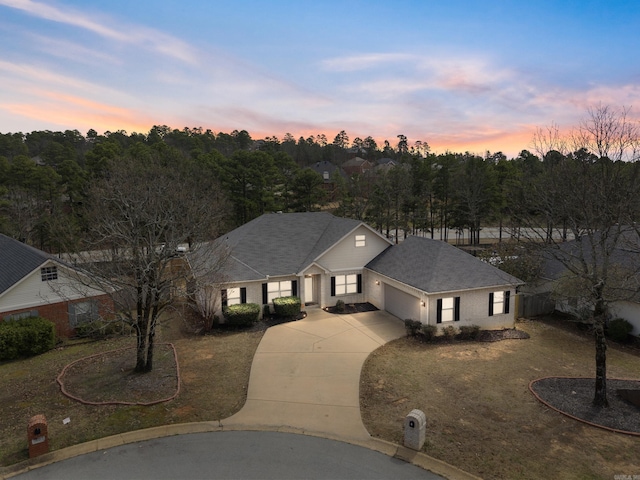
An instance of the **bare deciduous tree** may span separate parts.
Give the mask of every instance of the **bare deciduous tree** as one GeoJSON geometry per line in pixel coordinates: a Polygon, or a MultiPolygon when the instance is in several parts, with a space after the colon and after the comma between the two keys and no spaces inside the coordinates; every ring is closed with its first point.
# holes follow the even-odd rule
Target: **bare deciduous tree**
{"type": "Polygon", "coordinates": [[[226,204],[215,181],[207,177],[192,166],[177,164],[169,166],[153,158],[120,158],[112,164],[104,178],[96,182],[89,190],[84,215],[90,240],[74,258],[89,275],[93,286],[112,296],[117,316],[132,326],[136,333],[137,343],[136,372],[152,371],[155,332],[160,314],[179,299],[186,297],[188,287],[194,284],[194,271],[214,284],[216,275],[221,273],[225,256],[215,251],[215,243],[211,241],[219,235],[227,212],[226,204]],[[210,257],[220,260],[211,262],[210,257]]]}
{"type": "MultiPolygon", "coordinates": [[[[637,253],[640,243],[635,222],[640,218],[640,164],[638,156],[640,143],[640,126],[629,118],[629,110],[599,106],[589,110],[586,119],[573,131],[562,135],[556,126],[536,132],[534,143],[547,164],[544,179],[530,190],[530,215],[527,221],[531,238],[537,245],[544,246],[545,253],[560,263],[566,271],[564,285],[571,278],[570,284],[581,289],[581,296],[590,307],[594,329],[596,357],[596,378],[593,405],[599,407],[608,407],[606,388],[606,342],[604,334],[610,302],[621,299],[623,294],[629,298],[638,291],[637,284],[630,290],[617,288],[620,283],[620,253],[634,248],[637,253]],[[565,242],[567,229],[576,241],[565,242]]],[[[640,273],[637,265],[630,265],[623,275],[627,278],[636,278],[640,273]]]]}

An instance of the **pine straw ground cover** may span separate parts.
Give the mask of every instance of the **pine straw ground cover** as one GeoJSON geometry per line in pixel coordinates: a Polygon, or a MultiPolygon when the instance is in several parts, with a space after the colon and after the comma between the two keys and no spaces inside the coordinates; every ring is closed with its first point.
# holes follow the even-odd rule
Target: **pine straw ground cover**
{"type": "MultiPolygon", "coordinates": [[[[220,332],[211,335],[195,336],[184,331],[182,319],[175,317],[163,323],[157,338],[157,342],[171,342],[175,345],[181,373],[181,391],[175,400],[150,406],[106,405],[98,406],[86,405],[68,398],[62,394],[56,378],[65,366],[74,361],[101,352],[106,352],[135,345],[135,338],[117,338],[92,342],[70,342],[45,354],[27,359],[0,364],[0,403],[1,407],[0,434],[0,466],[6,466],[28,459],[26,426],[33,415],[43,414],[47,417],[50,446],[52,450],[123,432],[166,424],[224,419],[238,411],[245,401],[251,363],[264,329],[242,332],[220,332]],[[70,423],[63,424],[64,418],[70,418],[70,423]]],[[[151,401],[164,398],[175,392],[175,366],[172,359],[173,354],[165,348],[159,348],[155,359],[157,368],[147,376],[137,377],[130,371],[135,364],[134,349],[125,350],[121,356],[109,354],[78,362],[64,377],[69,390],[89,400],[151,401]]]]}
{"type": "MultiPolygon", "coordinates": [[[[361,406],[366,427],[373,436],[402,444],[404,418],[414,408],[424,411],[427,418],[427,440],[423,452],[485,478],[514,479],[562,478],[569,479],[613,478],[617,475],[640,475],[640,438],[611,432],[583,424],[549,409],[535,399],[527,387],[531,381],[546,376],[592,377],[594,373],[594,345],[591,337],[565,330],[547,322],[520,322],[517,327],[530,334],[530,339],[501,341],[492,343],[462,342],[427,344],[408,337],[392,342],[375,351],[366,362],[361,380],[361,406]]],[[[640,378],[640,359],[637,350],[608,348],[608,378],[640,378]]]]}

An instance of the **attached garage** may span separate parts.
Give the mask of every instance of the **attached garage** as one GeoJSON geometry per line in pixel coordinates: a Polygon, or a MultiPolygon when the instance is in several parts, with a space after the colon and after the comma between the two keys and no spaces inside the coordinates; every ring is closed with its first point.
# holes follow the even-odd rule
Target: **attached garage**
{"type": "Polygon", "coordinates": [[[403,320],[409,319],[420,320],[420,302],[419,298],[410,294],[404,292],[388,284],[384,284],[384,300],[385,310],[403,320]]]}

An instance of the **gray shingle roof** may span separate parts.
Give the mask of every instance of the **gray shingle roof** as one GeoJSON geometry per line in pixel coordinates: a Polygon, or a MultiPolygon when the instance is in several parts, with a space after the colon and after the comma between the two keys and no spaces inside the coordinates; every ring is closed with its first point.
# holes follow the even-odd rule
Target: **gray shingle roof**
{"type": "Polygon", "coordinates": [[[217,241],[224,242],[231,250],[231,256],[227,270],[229,278],[236,281],[261,280],[269,276],[276,276],[296,274],[308,266],[322,253],[331,247],[339,240],[362,223],[356,220],[336,217],[326,212],[307,212],[299,213],[265,214],[230,232],[217,241]]]}
{"type": "Polygon", "coordinates": [[[592,253],[596,253],[596,264],[601,266],[602,260],[601,255],[604,248],[609,252],[609,264],[614,265],[619,265],[627,268],[629,272],[635,272],[637,277],[640,272],[640,236],[635,227],[619,226],[621,227],[611,229],[606,238],[601,237],[598,232],[591,235],[583,235],[579,242],[572,240],[555,245],[550,245],[543,253],[543,277],[552,280],[557,280],[567,271],[566,264],[583,259],[590,267],[594,263],[592,253]],[[617,243],[613,244],[613,238],[617,238],[617,243]],[[592,239],[596,244],[592,248],[592,239]]]}
{"type": "Polygon", "coordinates": [[[23,278],[48,260],[54,258],[48,254],[4,235],[0,233],[0,295],[23,278]]]}
{"type": "Polygon", "coordinates": [[[322,175],[325,182],[326,183],[331,181],[335,171],[344,178],[348,177],[343,170],[332,163],[328,161],[320,161],[322,162],[317,162],[310,165],[307,167],[319,174],[322,175]],[[330,179],[324,179],[324,172],[328,172],[330,179]]]}
{"type": "Polygon", "coordinates": [[[477,288],[510,285],[519,285],[525,283],[498,269],[453,246],[441,241],[418,237],[410,236],[400,244],[391,246],[366,265],[369,269],[391,278],[429,293],[449,292],[477,288]]]}

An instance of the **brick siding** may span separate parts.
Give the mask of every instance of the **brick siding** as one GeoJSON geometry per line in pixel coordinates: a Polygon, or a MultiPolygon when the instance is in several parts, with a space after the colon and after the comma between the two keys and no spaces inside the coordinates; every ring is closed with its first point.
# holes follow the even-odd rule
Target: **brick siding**
{"type": "Polygon", "coordinates": [[[2,322],[4,317],[10,315],[37,310],[38,316],[51,321],[56,325],[56,333],[57,337],[68,338],[74,336],[75,332],[69,323],[69,316],[68,305],[71,303],[80,303],[89,300],[96,300],[99,304],[99,314],[103,317],[109,317],[113,312],[113,300],[107,295],[101,295],[87,299],[85,298],[72,301],[68,301],[15,310],[0,313],[0,322],[2,322]]]}

